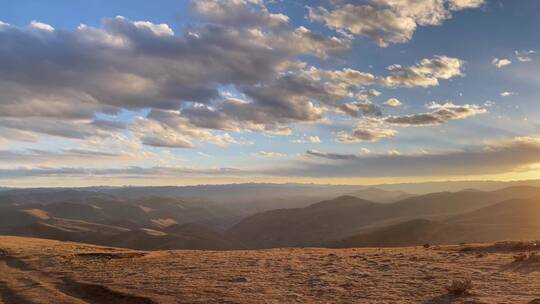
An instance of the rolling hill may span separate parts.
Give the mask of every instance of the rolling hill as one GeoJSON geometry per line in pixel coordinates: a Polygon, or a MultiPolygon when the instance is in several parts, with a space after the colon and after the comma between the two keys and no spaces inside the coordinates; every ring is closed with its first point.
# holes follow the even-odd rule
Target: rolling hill
{"type": "Polygon", "coordinates": [[[540,197],[529,199],[513,199],[485,207],[471,212],[456,216],[444,221],[433,221],[422,219],[418,219],[382,228],[372,232],[360,234],[329,244],[330,247],[389,247],[421,245],[426,243],[433,244],[457,244],[463,242],[490,242],[504,240],[531,240],[540,239],[540,197]]]}
{"type": "Polygon", "coordinates": [[[384,227],[420,218],[431,220],[439,220],[480,209],[487,206],[506,200],[514,198],[527,198],[540,194],[540,190],[535,187],[512,187],[490,192],[476,191],[471,190],[456,192],[442,192],[408,198],[392,204],[379,204],[349,196],[344,196],[331,200],[320,202],[304,208],[277,210],[256,214],[243,220],[229,230],[229,234],[251,248],[285,247],[296,246],[321,246],[330,242],[358,234],[365,233],[384,227]]]}

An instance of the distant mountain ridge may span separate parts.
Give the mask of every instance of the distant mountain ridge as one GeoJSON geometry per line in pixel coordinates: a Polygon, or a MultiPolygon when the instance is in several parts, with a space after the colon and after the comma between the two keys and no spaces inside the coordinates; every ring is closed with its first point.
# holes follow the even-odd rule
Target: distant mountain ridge
{"type": "Polygon", "coordinates": [[[476,191],[444,192],[411,197],[391,204],[379,204],[349,196],[340,197],[333,200],[324,201],[304,208],[272,211],[256,214],[243,220],[229,230],[230,235],[252,248],[286,247],[293,246],[323,246],[329,242],[390,225],[417,219],[435,220],[449,218],[456,215],[473,211],[503,201],[516,198],[528,198],[540,195],[540,188],[523,186],[507,188],[490,192],[476,191]]]}
{"type": "MultiPolygon", "coordinates": [[[[188,249],[218,250],[318,246],[346,247],[383,246],[407,246],[425,243],[453,243],[465,241],[492,241],[502,238],[535,238],[540,228],[537,224],[537,203],[540,199],[540,187],[518,186],[491,191],[471,189],[455,192],[440,192],[414,196],[402,191],[390,191],[371,188],[349,191],[329,199],[308,201],[306,196],[300,201],[289,198],[277,203],[276,209],[255,213],[261,206],[268,207],[267,202],[254,208],[246,208],[247,201],[229,206],[223,200],[219,203],[196,197],[188,199],[157,195],[157,188],[144,195],[129,193],[107,193],[76,189],[14,189],[0,192],[0,234],[28,236],[149,250],[188,249]],[[355,196],[378,198],[378,202],[355,196]],[[406,197],[392,203],[401,196],[406,197]]],[[[255,195],[253,203],[257,205],[260,201],[255,195]]]]}
{"type": "Polygon", "coordinates": [[[530,199],[511,199],[470,212],[453,217],[445,221],[433,221],[422,219],[413,220],[383,228],[373,232],[361,234],[328,244],[331,247],[392,247],[428,244],[456,244],[462,242],[489,242],[503,240],[535,240],[540,239],[540,222],[538,218],[540,214],[540,196],[530,199]]]}

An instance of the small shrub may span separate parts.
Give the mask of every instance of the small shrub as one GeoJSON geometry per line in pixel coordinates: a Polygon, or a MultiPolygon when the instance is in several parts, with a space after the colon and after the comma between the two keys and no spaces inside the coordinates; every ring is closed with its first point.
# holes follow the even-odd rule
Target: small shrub
{"type": "Polygon", "coordinates": [[[473,284],[471,279],[464,279],[462,280],[453,280],[451,284],[451,285],[446,288],[449,294],[456,296],[461,296],[469,294],[472,288],[473,288],[473,284]]]}
{"type": "Polygon", "coordinates": [[[432,246],[428,243],[427,243],[423,245],[424,249],[425,247],[426,249],[431,247],[432,246]]]}

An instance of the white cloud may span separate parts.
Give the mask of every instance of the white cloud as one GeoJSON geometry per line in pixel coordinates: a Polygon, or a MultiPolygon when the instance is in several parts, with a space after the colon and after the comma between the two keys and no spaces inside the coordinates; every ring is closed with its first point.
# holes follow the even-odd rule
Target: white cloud
{"type": "Polygon", "coordinates": [[[504,58],[500,59],[499,58],[495,58],[492,60],[492,64],[499,68],[499,69],[512,64],[512,61],[508,59],[504,58]]]}
{"type": "Polygon", "coordinates": [[[500,95],[502,97],[507,97],[511,96],[516,95],[516,93],[507,91],[503,92],[501,92],[500,95]]]}
{"type": "Polygon", "coordinates": [[[154,34],[158,36],[172,36],[174,35],[174,31],[166,24],[155,24],[148,21],[136,21],[132,23],[138,28],[141,29],[145,29],[149,30],[154,34]]]}
{"type": "Polygon", "coordinates": [[[399,107],[403,104],[396,98],[390,98],[385,101],[384,104],[385,105],[389,107],[399,107]]]}
{"type": "Polygon", "coordinates": [[[517,59],[521,62],[530,62],[533,60],[531,56],[536,54],[536,51],[532,50],[522,51],[517,51],[516,49],[515,54],[517,59]]]}
{"type": "Polygon", "coordinates": [[[275,152],[260,151],[254,154],[256,155],[254,156],[267,158],[272,158],[285,157],[286,155],[286,154],[275,152]]]}
{"type": "Polygon", "coordinates": [[[291,140],[292,143],[296,143],[303,144],[308,143],[317,144],[321,143],[321,138],[320,140],[319,136],[309,136],[299,139],[291,140]]]}
{"type": "Polygon", "coordinates": [[[454,120],[464,119],[470,117],[486,113],[488,110],[480,106],[471,104],[459,105],[449,102],[442,104],[433,102],[427,105],[427,108],[433,110],[432,112],[422,113],[400,116],[389,116],[381,119],[382,122],[394,125],[405,126],[425,126],[442,124],[454,120]]]}
{"type": "Polygon", "coordinates": [[[477,8],[485,4],[485,0],[450,0],[449,2],[449,6],[451,10],[459,11],[460,10],[473,8],[477,8]]]}
{"type": "Polygon", "coordinates": [[[423,59],[418,63],[409,67],[404,67],[397,64],[389,66],[390,75],[380,79],[381,84],[388,87],[422,87],[439,86],[439,79],[447,80],[457,76],[463,76],[463,70],[464,61],[456,58],[445,56],[434,56],[434,58],[429,59],[427,58],[423,59]]]}
{"type": "Polygon", "coordinates": [[[50,32],[54,32],[56,30],[50,25],[45,23],[34,21],[33,20],[30,24],[30,27],[34,29],[50,32]]]}
{"type": "MultiPolygon", "coordinates": [[[[0,78],[0,127],[19,131],[12,133],[31,132],[73,138],[85,138],[102,133],[101,129],[91,123],[96,114],[113,114],[123,111],[138,111],[142,109],[157,111],[178,111],[184,120],[182,128],[167,127],[166,133],[140,136],[148,145],[191,147],[193,140],[205,140],[222,145],[235,142],[226,135],[210,134],[215,131],[244,130],[282,134],[291,133],[288,123],[322,120],[322,108],[315,103],[329,100],[337,108],[349,94],[348,89],[332,83],[325,85],[326,79],[311,79],[297,71],[283,76],[279,67],[301,55],[326,57],[342,55],[351,49],[346,40],[327,37],[304,28],[290,29],[282,16],[270,15],[262,2],[235,1],[235,9],[253,13],[255,17],[283,21],[278,28],[266,22],[259,22],[250,26],[228,24],[212,18],[217,24],[195,24],[188,33],[177,36],[167,24],[153,24],[148,21],[133,21],[121,16],[104,20],[100,28],[82,25],[73,31],[56,31],[48,25],[34,21],[28,29],[3,24],[0,33],[0,67],[2,71],[0,78]],[[248,102],[240,103],[219,95],[221,86],[231,86],[248,97],[248,102]],[[35,40],[36,30],[49,32],[35,40]],[[303,93],[308,90],[315,92],[309,96],[303,93]],[[289,79],[299,86],[288,85],[289,79]]],[[[342,76],[336,74],[330,77],[342,77],[340,83],[345,83],[347,77],[356,77],[344,71],[342,76]]],[[[227,6],[228,1],[207,1],[227,6]]]]}
{"type": "Polygon", "coordinates": [[[352,144],[350,143],[369,142],[375,142],[383,139],[395,137],[399,133],[396,131],[391,129],[380,127],[367,126],[363,126],[360,124],[351,132],[341,132],[337,134],[337,141],[343,143],[352,144]]]}
{"type": "Polygon", "coordinates": [[[476,8],[483,4],[484,0],[425,0],[421,1],[411,0],[373,0],[360,4],[346,3],[329,9],[324,7],[309,8],[309,17],[311,21],[322,22],[328,27],[347,35],[365,36],[373,40],[381,47],[386,47],[393,43],[405,43],[411,39],[418,26],[439,26],[446,20],[451,18],[451,12],[472,8],[476,8]]]}

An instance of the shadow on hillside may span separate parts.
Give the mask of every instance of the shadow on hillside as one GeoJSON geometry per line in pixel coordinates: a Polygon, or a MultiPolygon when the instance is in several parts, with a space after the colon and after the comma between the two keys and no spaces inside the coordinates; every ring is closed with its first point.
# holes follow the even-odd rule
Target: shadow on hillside
{"type": "Polygon", "coordinates": [[[431,299],[425,301],[421,303],[423,304],[451,304],[456,302],[461,297],[446,294],[445,295],[441,295],[431,299]]]}
{"type": "Polygon", "coordinates": [[[511,264],[505,265],[501,267],[501,271],[509,271],[516,272],[524,274],[529,274],[535,272],[540,272],[540,262],[512,262],[511,264]]]}

